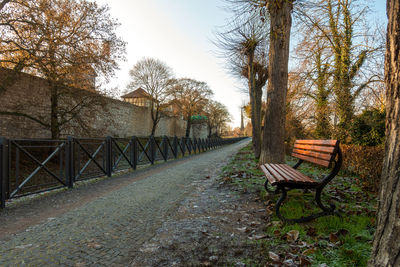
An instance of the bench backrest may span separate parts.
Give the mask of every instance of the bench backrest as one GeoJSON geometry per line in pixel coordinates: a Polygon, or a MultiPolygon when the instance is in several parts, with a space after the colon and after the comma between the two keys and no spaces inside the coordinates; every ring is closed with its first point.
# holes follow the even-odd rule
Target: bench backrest
{"type": "Polygon", "coordinates": [[[292,153],[292,156],[302,160],[306,161],[325,167],[330,167],[335,157],[339,147],[339,140],[296,140],[292,153]]]}

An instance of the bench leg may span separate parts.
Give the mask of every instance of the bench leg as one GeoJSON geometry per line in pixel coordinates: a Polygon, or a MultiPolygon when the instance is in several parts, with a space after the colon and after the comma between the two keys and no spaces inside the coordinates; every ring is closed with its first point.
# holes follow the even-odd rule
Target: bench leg
{"type": "Polygon", "coordinates": [[[321,201],[321,197],[322,191],[323,188],[317,188],[315,198],[315,200],[318,206],[324,211],[328,212],[332,212],[334,211],[336,207],[333,203],[329,203],[330,207],[329,208],[323,205],[321,201]]]}
{"type": "Polygon", "coordinates": [[[292,219],[285,218],[280,212],[280,208],[287,196],[287,190],[283,187],[278,187],[277,191],[278,190],[281,191],[281,195],[279,199],[276,204],[275,209],[277,217],[285,223],[291,224],[294,223],[301,223],[310,221],[323,216],[332,215],[337,215],[340,217],[339,213],[335,211],[335,206],[334,204],[330,204],[330,208],[325,207],[322,203],[321,200],[321,195],[322,189],[317,189],[316,193],[316,197],[315,199],[319,207],[323,210],[322,212],[309,215],[309,216],[292,219]]]}

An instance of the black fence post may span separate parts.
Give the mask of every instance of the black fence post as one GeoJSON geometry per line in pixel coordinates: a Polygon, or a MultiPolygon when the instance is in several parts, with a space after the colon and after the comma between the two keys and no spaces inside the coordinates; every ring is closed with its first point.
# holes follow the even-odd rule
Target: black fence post
{"type": "Polygon", "coordinates": [[[167,161],[168,157],[168,143],[169,141],[167,136],[164,136],[163,139],[164,139],[163,142],[164,140],[163,144],[163,148],[164,160],[167,161]]]}
{"type": "Polygon", "coordinates": [[[192,143],[190,138],[187,138],[186,141],[187,146],[189,155],[191,155],[192,147],[191,143],[192,145],[192,143]]]}
{"type": "Polygon", "coordinates": [[[138,150],[137,137],[135,136],[134,135],[131,139],[130,159],[133,168],[135,171],[137,167],[138,155],[138,150]]]}
{"type": "Polygon", "coordinates": [[[186,156],[185,155],[186,147],[185,138],[183,137],[182,136],[181,140],[180,144],[181,142],[182,157],[186,156]]]}
{"type": "Polygon", "coordinates": [[[113,176],[112,175],[112,141],[111,136],[107,136],[105,141],[106,151],[106,175],[109,177],[113,176]]]}
{"type": "Polygon", "coordinates": [[[177,158],[178,154],[178,140],[177,136],[174,136],[173,141],[173,153],[175,158],[177,158]]]}
{"type": "Polygon", "coordinates": [[[194,140],[192,142],[194,154],[196,154],[197,144],[197,139],[195,138],[191,139],[194,140]]]}
{"type": "Polygon", "coordinates": [[[151,164],[154,164],[156,151],[156,146],[155,141],[156,143],[154,136],[150,136],[150,158],[151,164]]]}
{"type": "Polygon", "coordinates": [[[65,164],[66,166],[66,175],[68,188],[73,188],[74,178],[74,149],[73,145],[74,141],[73,137],[69,136],[67,138],[65,158],[66,162],[65,164]]]}
{"type": "Polygon", "coordinates": [[[9,144],[7,139],[3,137],[0,137],[0,208],[5,208],[6,194],[6,183],[9,178],[8,167],[8,154],[9,144]]]}

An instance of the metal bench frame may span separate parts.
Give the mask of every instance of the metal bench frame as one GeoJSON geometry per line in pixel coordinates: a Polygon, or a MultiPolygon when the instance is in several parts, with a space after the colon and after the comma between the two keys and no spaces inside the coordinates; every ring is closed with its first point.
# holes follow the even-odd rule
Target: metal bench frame
{"type": "MultiPolygon", "coordinates": [[[[269,180],[267,178],[264,186],[267,192],[276,194],[281,193],[281,195],[275,206],[275,210],[277,217],[286,223],[298,223],[307,222],[313,220],[322,216],[332,215],[336,215],[340,217],[340,213],[336,210],[336,205],[331,202],[329,204],[329,208],[322,203],[321,198],[322,192],[325,187],[338,173],[341,167],[342,163],[342,154],[338,142],[333,155],[331,162],[333,165],[331,172],[324,177],[321,181],[314,184],[306,184],[299,183],[295,181],[277,183],[275,191],[268,188],[268,184],[269,180]],[[322,210],[322,212],[317,213],[309,215],[309,216],[292,219],[285,218],[280,212],[280,208],[287,196],[287,191],[292,189],[308,189],[315,190],[315,200],[317,204],[322,210]]],[[[291,168],[296,169],[305,161],[303,159],[299,159],[299,161],[291,168]]]]}

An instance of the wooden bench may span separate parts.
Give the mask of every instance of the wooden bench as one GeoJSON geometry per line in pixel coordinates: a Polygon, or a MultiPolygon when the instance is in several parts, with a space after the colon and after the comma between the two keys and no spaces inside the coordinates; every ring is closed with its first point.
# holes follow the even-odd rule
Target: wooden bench
{"type": "Polygon", "coordinates": [[[340,169],[342,162],[342,155],[340,149],[338,140],[296,140],[292,153],[292,156],[300,160],[292,167],[285,164],[264,164],[260,166],[267,179],[264,185],[265,189],[269,192],[268,183],[275,187],[275,193],[281,193],[281,196],[277,202],[275,208],[277,216],[283,221],[289,223],[304,222],[312,220],[322,216],[334,214],[339,215],[335,210],[335,206],[332,202],[329,207],[324,206],[321,201],[321,193],[325,186],[336,176],[340,169]],[[287,195],[287,190],[291,189],[308,189],[315,190],[315,200],[317,204],[322,210],[322,212],[299,218],[293,219],[287,219],[280,213],[279,209],[287,195]],[[296,170],[304,161],[306,161],[323,167],[331,169],[330,173],[325,176],[322,180],[318,181],[307,176],[296,170]]]}

